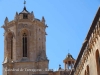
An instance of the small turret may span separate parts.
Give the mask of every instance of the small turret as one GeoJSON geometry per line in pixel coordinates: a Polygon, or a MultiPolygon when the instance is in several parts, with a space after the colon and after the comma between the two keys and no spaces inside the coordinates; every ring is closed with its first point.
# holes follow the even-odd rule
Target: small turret
{"type": "Polygon", "coordinates": [[[65,64],[65,70],[68,70],[73,69],[75,61],[75,60],[69,52],[68,54],[64,61],[63,61],[65,64]]]}

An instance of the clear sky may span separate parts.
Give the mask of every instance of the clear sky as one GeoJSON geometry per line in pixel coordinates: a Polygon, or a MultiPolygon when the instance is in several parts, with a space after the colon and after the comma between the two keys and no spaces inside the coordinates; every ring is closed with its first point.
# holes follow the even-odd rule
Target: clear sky
{"type": "MultiPolygon", "coordinates": [[[[100,0],[26,0],[26,6],[28,11],[33,11],[36,18],[41,19],[43,15],[45,17],[46,23],[49,27],[46,30],[47,34],[48,34],[46,38],[46,48],[47,56],[50,61],[49,62],[49,68],[52,69],[57,69],[59,66],[60,63],[63,69],[64,67],[63,61],[68,53],[68,49],[70,54],[71,53],[76,60],[85,38],[91,25],[97,11],[100,5],[100,0]]],[[[9,18],[9,21],[13,20],[16,12],[20,12],[22,11],[24,6],[23,4],[24,0],[0,0],[0,26],[2,26],[4,24],[4,20],[6,16],[9,18]]],[[[4,31],[2,28],[0,28],[0,45],[1,49],[0,54],[1,59],[0,60],[0,75],[2,75],[2,64],[4,57],[3,59],[4,53],[4,39],[3,35],[4,31]]]]}

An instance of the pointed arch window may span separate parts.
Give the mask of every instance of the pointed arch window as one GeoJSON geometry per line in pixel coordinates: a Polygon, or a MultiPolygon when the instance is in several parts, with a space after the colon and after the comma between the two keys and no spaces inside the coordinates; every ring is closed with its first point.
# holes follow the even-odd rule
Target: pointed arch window
{"type": "Polygon", "coordinates": [[[23,57],[27,57],[27,34],[25,33],[23,33],[23,39],[22,37],[23,47],[23,57]]]}
{"type": "Polygon", "coordinates": [[[100,60],[99,55],[99,51],[97,49],[96,54],[96,59],[97,71],[98,75],[100,75],[100,60]]]}
{"type": "Polygon", "coordinates": [[[9,53],[9,58],[12,59],[13,59],[13,36],[11,32],[10,31],[7,35],[7,49],[9,53]]]}
{"type": "Polygon", "coordinates": [[[85,75],[86,75],[86,69],[84,74],[85,75]]]}
{"type": "Polygon", "coordinates": [[[87,67],[87,75],[90,75],[89,68],[88,64],[87,67]]]}

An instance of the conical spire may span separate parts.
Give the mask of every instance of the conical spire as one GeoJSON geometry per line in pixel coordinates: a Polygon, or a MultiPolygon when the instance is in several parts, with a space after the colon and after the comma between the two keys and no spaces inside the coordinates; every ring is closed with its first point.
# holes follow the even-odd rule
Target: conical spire
{"type": "Polygon", "coordinates": [[[43,15],[42,20],[42,22],[45,23],[45,19],[43,15]]]}
{"type": "Polygon", "coordinates": [[[31,19],[34,19],[34,14],[32,10],[31,15],[32,15],[31,19]]]}
{"type": "Polygon", "coordinates": [[[18,20],[18,12],[16,12],[15,16],[15,20],[18,20]]]}
{"type": "Polygon", "coordinates": [[[5,25],[9,22],[8,17],[6,17],[4,22],[5,24],[5,25]]]}

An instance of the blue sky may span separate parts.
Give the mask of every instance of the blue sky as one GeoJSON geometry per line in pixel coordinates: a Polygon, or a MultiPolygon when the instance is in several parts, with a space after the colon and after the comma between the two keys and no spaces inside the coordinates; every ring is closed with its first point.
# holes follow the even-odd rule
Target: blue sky
{"type": "MultiPolygon", "coordinates": [[[[26,0],[26,6],[28,11],[33,11],[36,18],[41,19],[43,15],[44,16],[46,20],[46,24],[49,26],[46,30],[47,34],[48,34],[46,38],[46,50],[49,61],[49,68],[52,69],[57,69],[59,66],[60,63],[63,69],[64,67],[63,61],[68,53],[68,49],[70,54],[71,53],[76,60],[85,38],[91,25],[97,11],[100,5],[100,0],[26,0]]],[[[0,26],[2,26],[4,24],[4,20],[6,16],[9,18],[9,21],[13,20],[16,12],[20,12],[22,11],[24,6],[23,4],[24,0],[0,0],[0,26]]],[[[0,72],[2,75],[2,64],[4,57],[3,59],[4,53],[4,39],[3,35],[4,31],[2,28],[0,28],[0,43],[1,51],[0,58],[1,56],[0,63],[0,72]]]]}

